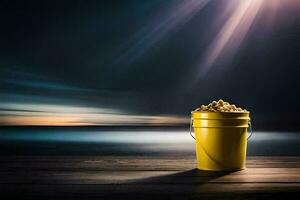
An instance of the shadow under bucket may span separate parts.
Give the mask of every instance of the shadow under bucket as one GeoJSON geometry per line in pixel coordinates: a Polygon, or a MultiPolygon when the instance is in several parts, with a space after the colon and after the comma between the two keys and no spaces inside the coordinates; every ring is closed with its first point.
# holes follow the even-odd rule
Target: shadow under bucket
{"type": "Polygon", "coordinates": [[[191,121],[191,132],[194,127],[195,137],[191,135],[196,141],[196,146],[197,168],[201,170],[224,171],[240,170],[245,169],[247,142],[247,129],[250,124],[251,135],[252,133],[249,112],[205,112],[193,111],[191,121]]]}

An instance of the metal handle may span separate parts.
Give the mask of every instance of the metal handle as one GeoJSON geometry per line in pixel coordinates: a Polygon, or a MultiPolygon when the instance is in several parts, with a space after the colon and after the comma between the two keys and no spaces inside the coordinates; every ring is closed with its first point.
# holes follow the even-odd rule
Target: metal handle
{"type": "MultiPolygon", "coordinates": [[[[250,134],[247,138],[248,141],[252,136],[253,134],[251,122],[251,119],[249,119],[248,125],[249,123],[250,134]]],[[[196,139],[192,134],[192,127],[193,119],[191,116],[190,125],[190,131],[189,131],[191,136],[195,141],[196,139]]]]}
{"type": "Polygon", "coordinates": [[[251,119],[249,117],[249,123],[248,121],[250,132],[250,134],[247,138],[247,140],[249,140],[253,134],[251,123],[251,119]]]}
{"type": "Polygon", "coordinates": [[[190,125],[190,134],[193,139],[196,140],[196,139],[192,134],[192,128],[193,118],[191,116],[190,125]]]}

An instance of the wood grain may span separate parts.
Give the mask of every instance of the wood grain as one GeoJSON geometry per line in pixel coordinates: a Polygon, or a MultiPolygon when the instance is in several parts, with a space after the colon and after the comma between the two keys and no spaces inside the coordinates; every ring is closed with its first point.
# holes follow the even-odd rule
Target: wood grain
{"type": "Polygon", "coordinates": [[[175,156],[171,157],[159,156],[57,156],[10,156],[0,158],[0,195],[1,199],[13,199],[17,198],[26,199],[145,199],[196,199],[200,198],[207,199],[276,199],[284,198],[290,195],[297,199],[300,195],[300,157],[249,157],[247,161],[247,170],[231,172],[214,172],[200,171],[195,169],[196,164],[194,156],[175,156]]]}

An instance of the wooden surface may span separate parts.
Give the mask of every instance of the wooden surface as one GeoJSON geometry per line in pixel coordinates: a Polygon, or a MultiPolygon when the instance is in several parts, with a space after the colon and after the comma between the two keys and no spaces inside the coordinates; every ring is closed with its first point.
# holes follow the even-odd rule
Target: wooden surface
{"type": "Polygon", "coordinates": [[[209,172],[196,170],[195,156],[150,157],[126,156],[119,157],[75,156],[49,156],[45,157],[35,156],[17,156],[13,157],[2,157],[0,161],[0,199],[115,199],[259,199],[280,199],[285,198],[300,199],[300,157],[249,157],[247,161],[247,170],[232,172],[209,172]]]}

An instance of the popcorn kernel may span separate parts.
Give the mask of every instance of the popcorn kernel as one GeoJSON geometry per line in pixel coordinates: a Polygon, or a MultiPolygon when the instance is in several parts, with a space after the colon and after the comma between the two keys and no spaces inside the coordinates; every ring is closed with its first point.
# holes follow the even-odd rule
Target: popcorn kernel
{"type": "Polygon", "coordinates": [[[195,111],[206,112],[247,112],[247,110],[240,108],[242,107],[238,107],[234,104],[230,104],[229,102],[223,101],[221,98],[220,100],[211,102],[207,105],[201,105],[199,109],[198,107],[195,111]]]}

